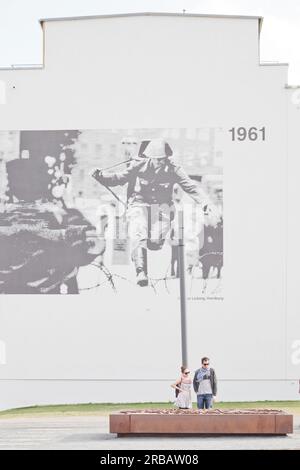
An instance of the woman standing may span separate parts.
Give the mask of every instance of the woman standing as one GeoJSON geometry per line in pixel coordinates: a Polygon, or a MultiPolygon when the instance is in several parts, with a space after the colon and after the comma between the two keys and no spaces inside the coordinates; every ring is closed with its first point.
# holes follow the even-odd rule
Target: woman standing
{"type": "Polygon", "coordinates": [[[189,375],[191,371],[187,367],[181,366],[181,377],[173,384],[170,386],[176,390],[176,399],[175,404],[178,408],[183,409],[188,409],[192,408],[191,391],[192,380],[191,380],[189,375]]]}

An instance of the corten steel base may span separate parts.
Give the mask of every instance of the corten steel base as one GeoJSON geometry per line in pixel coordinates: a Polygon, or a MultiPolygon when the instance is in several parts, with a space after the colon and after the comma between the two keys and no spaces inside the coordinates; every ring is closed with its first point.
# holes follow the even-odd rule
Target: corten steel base
{"type": "Polygon", "coordinates": [[[293,432],[293,416],[286,413],[280,410],[256,409],[230,410],[179,410],[155,410],[123,411],[110,415],[110,433],[116,433],[118,437],[132,435],[150,435],[157,434],[180,435],[283,435],[293,432]]]}

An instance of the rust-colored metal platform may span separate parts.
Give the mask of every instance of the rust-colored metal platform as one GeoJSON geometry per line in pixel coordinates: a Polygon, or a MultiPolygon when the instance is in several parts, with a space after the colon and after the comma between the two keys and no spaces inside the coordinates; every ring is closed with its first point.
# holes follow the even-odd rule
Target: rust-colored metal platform
{"type": "Polygon", "coordinates": [[[161,410],[150,409],[146,410],[121,411],[110,415],[110,433],[116,433],[119,437],[128,435],[161,434],[184,435],[209,435],[285,435],[293,432],[293,415],[288,414],[280,410],[262,409],[222,410],[218,409],[206,410],[180,410],[176,409],[161,410]]]}

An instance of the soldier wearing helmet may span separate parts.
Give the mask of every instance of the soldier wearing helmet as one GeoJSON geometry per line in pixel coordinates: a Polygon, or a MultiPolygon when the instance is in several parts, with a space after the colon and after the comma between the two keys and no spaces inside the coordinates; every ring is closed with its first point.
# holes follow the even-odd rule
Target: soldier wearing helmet
{"type": "Polygon", "coordinates": [[[155,139],[148,142],[144,141],[141,146],[138,158],[134,160],[122,171],[113,173],[96,170],[93,175],[99,182],[109,186],[115,186],[128,184],[127,199],[128,206],[127,213],[129,236],[132,242],[132,251],[131,255],[135,266],[138,286],[148,286],[147,259],[147,249],[156,250],[162,248],[166,237],[171,228],[171,224],[174,218],[175,209],[173,199],[173,188],[176,183],[205,209],[208,201],[206,196],[181,167],[173,163],[170,157],[174,154],[168,142],[161,139],[155,139]]]}

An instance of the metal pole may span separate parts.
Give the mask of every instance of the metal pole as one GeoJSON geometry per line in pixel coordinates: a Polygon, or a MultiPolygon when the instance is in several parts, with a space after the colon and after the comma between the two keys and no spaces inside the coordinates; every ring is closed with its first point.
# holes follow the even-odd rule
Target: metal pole
{"type": "Polygon", "coordinates": [[[185,277],[185,270],[184,247],[184,213],[181,208],[178,212],[178,225],[179,233],[178,256],[179,269],[180,283],[180,298],[181,320],[181,339],[182,361],[182,365],[186,367],[188,366],[187,341],[187,333],[186,310],[186,300],[185,277]]]}

